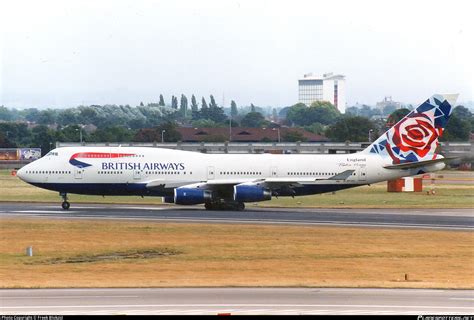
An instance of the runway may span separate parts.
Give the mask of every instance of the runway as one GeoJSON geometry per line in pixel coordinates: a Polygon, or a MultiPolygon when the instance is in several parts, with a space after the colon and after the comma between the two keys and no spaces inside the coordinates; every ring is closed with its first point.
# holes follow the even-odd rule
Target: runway
{"type": "Polygon", "coordinates": [[[281,314],[285,315],[300,314],[408,314],[412,315],[441,314],[474,315],[474,291],[470,290],[387,289],[291,288],[166,288],[152,289],[22,289],[0,290],[0,314],[55,314],[59,315],[76,314],[114,314],[209,315],[228,313],[235,315],[256,314],[260,315],[281,314]]]}
{"type": "Polygon", "coordinates": [[[191,207],[169,206],[94,204],[73,204],[69,211],[62,210],[58,204],[0,203],[0,217],[29,217],[71,219],[101,219],[180,222],[215,223],[266,224],[301,225],[316,225],[371,227],[409,228],[464,230],[474,230],[474,212],[470,209],[345,209],[255,208],[250,207],[244,211],[208,211],[198,206],[191,207]]]}

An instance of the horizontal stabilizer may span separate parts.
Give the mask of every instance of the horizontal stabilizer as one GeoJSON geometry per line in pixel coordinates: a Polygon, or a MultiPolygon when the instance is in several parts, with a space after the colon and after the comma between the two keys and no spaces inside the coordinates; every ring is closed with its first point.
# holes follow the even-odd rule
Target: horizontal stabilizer
{"type": "Polygon", "coordinates": [[[408,169],[419,168],[431,165],[438,163],[444,163],[449,162],[455,159],[457,159],[456,157],[453,157],[449,158],[443,158],[431,160],[422,161],[406,163],[399,164],[389,165],[384,166],[385,169],[408,169]]]}

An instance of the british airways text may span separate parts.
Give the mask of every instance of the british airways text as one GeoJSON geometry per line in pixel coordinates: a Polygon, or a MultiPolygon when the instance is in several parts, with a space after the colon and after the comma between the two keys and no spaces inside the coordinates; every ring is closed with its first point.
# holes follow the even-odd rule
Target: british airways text
{"type": "Polygon", "coordinates": [[[185,170],[184,163],[138,163],[116,162],[102,162],[102,170],[185,170]]]}

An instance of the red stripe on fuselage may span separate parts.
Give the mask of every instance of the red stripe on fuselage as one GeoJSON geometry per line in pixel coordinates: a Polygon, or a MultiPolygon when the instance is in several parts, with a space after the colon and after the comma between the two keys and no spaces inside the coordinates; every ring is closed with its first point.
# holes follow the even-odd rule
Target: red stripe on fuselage
{"type": "Polygon", "coordinates": [[[81,153],[76,153],[71,156],[70,161],[71,159],[82,158],[120,158],[133,156],[136,154],[122,153],[115,153],[95,152],[79,152],[81,153]]]}

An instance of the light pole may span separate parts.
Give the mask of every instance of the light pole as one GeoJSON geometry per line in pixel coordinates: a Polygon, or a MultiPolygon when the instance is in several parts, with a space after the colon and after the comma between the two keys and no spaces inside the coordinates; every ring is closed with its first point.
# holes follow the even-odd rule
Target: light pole
{"type": "Polygon", "coordinates": [[[85,127],[81,125],[79,129],[74,129],[77,131],[79,131],[80,135],[80,143],[82,146],[83,138],[82,129],[85,127]]]}
{"type": "Polygon", "coordinates": [[[370,129],[368,133],[369,144],[370,143],[372,142],[372,136],[371,135],[374,130],[372,129],[370,129]]]}
{"type": "Polygon", "coordinates": [[[278,143],[282,142],[281,141],[280,134],[280,128],[274,128],[271,130],[277,130],[278,136],[278,143]]]}
{"type": "Polygon", "coordinates": [[[166,131],[167,130],[162,130],[161,133],[162,143],[164,143],[164,134],[166,131]]]}

